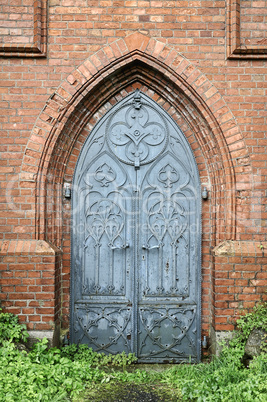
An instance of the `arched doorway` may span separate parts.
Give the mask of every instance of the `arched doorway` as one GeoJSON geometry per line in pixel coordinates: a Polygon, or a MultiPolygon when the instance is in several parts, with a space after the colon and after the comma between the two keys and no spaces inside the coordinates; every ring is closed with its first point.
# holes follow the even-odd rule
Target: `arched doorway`
{"type": "Polygon", "coordinates": [[[172,118],[155,102],[148,96],[137,90],[117,103],[96,125],[84,145],[77,163],[73,180],[72,219],[71,342],[86,343],[95,350],[108,353],[134,352],[141,362],[200,361],[200,349],[201,227],[201,206],[199,173],[191,149],[183,134],[172,118]]]}

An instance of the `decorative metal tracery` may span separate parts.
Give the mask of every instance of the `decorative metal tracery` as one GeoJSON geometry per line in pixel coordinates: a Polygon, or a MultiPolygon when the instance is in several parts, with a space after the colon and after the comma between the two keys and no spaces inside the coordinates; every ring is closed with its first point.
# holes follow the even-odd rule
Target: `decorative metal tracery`
{"type": "Polygon", "coordinates": [[[141,361],[153,362],[178,361],[198,361],[200,356],[200,189],[197,168],[189,146],[181,132],[170,117],[151,99],[138,90],[114,107],[102,118],[89,137],[82,151],[76,168],[74,181],[72,245],[72,326],[71,338],[73,342],[87,343],[95,350],[109,353],[134,352],[141,361]]]}
{"type": "Polygon", "coordinates": [[[164,150],[167,139],[167,130],[161,115],[148,104],[144,105],[141,101],[141,95],[139,91],[136,91],[132,106],[127,106],[112,116],[109,122],[107,133],[107,137],[110,148],[120,160],[128,164],[132,164],[137,168],[152,161],[164,150]],[[123,119],[120,117],[123,113],[123,119]]]}
{"type": "Polygon", "coordinates": [[[164,351],[165,357],[173,358],[175,356],[184,357],[188,354],[188,349],[195,349],[195,341],[193,337],[189,335],[189,331],[195,322],[196,309],[191,307],[183,308],[157,308],[149,307],[147,308],[140,308],[140,326],[143,330],[141,333],[139,347],[139,356],[146,357],[150,357],[158,354],[164,351]],[[171,328],[171,335],[162,331],[162,327],[171,328]]]}

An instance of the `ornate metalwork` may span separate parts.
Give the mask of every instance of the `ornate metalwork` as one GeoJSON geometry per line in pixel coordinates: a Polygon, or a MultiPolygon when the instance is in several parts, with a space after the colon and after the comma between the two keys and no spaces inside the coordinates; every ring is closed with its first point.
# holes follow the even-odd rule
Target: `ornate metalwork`
{"type": "MultiPolygon", "coordinates": [[[[85,280],[87,284],[83,289],[83,293],[104,295],[107,294],[122,294],[125,288],[125,284],[121,282],[115,283],[114,270],[115,272],[114,262],[114,253],[118,250],[123,250],[129,247],[129,244],[125,242],[125,217],[123,213],[124,202],[119,193],[114,198],[114,188],[109,192],[110,183],[114,182],[117,176],[114,170],[108,164],[104,163],[98,167],[93,175],[93,180],[91,180],[89,186],[91,191],[85,196],[84,211],[84,215],[86,223],[84,245],[84,263],[89,266],[87,259],[91,259],[92,272],[87,274],[85,280]],[[110,267],[102,272],[105,276],[104,281],[101,277],[101,270],[105,266],[110,267]],[[106,188],[106,193],[100,191],[101,186],[106,188]],[[96,187],[96,194],[93,193],[96,187]],[[93,272],[94,278],[92,277],[93,272]]],[[[84,181],[88,184],[88,174],[84,181]]],[[[122,275],[123,280],[125,275],[122,275]]]]}
{"type": "Polygon", "coordinates": [[[105,163],[101,166],[99,166],[95,173],[95,180],[97,180],[103,188],[104,187],[108,187],[109,185],[109,183],[113,182],[116,178],[116,174],[112,168],[105,163]]]}
{"type": "Polygon", "coordinates": [[[132,105],[123,107],[121,111],[113,113],[108,126],[107,137],[110,148],[120,160],[128,164],[133,164],[138,169],[140,165],[149,163],[153,160],[164,150],[167,139],[167,128],[161,115],[149,105],[142,102],[140,92],[137,90],[134,96],[132,105]]]}
{"type": "Polygon", "coordinates": [[[117,307],[95,306],[90,307],[81,305],[75,305],[75,331],[80,344],[84,338],[91,343],[96,351],[111,353],[117,353],[116,345],[120,345],[127,353],[131,353],[131,348],[129,339],[131,338],[131,330],[129,327],[131,316],[131,308],[118,306],[117,307]]]}
{"type": "Polygon", "coordinates": [[[190,354],[192,358],[196,358],[196,343],[192,335],[192,329],[196,314],[196,308],[188,307],[179,308],[171,306],[170,308],[155,307],[149,306],[151,307],[141,307],[139,311],[140,327],[141,331],[139,346],[138,356],[149,359],[162,353],[167,358],[184,357],[190,354]],[[167,327],[171,333],[166,332],[167,327]],[[165,327],[165,331],[161,330],[165,327]]]}
{"type": "Polygon", "coordinates": [[[179,174],[176,169],[169,164],[168,164],[165,166],[160,170],[158,180],[162,183],[163,183],[165,188],[169,188],[173,187],[173,184],[177,182],[179,179],[179,174]]]}
{"type": "MultiPolygon", "coordinates": [[[[145,176],[144,185],[144,200],[147,207],[145,213],[142,214],[143,219],[146,223],[146,239],[143,243],[142,248],[147,250],[147,254],[142,269],[147,272],[146,278],[142,288],[142,294],[148,296],[179,296],[183,298],[188,297],[190,276],[189,267],[189,250],[188,246],[190,238],[188,231],[190,203],[187,194],[181,191],[181,186],[184,186],[184,178],[190,183],[190,175],[188,171],[185,167],[180,167],[180,174],[170,163],[165,164],[166,155],[158,160],[145,176]],[[181,252],[183,257],[181,262],[181,252]]],[[[167,155],[168,160],[171,161],[171,156],[167,155]]]]}
{"type": "Polygon", "coordinates": [[[71,336],[72,342],[88,343],[93,349],[107,353],[134,352],[142,362],[185,361],[190,358],[192,362],[200,359],[200,222],[200,186],[197,168],[190,148],[182,133],[167,113],[151,99],[138,90],[114,106],[100,121],[84,145],[75,172],[73,187],[72,265],[71,296],[72,309],[71,336]]]}

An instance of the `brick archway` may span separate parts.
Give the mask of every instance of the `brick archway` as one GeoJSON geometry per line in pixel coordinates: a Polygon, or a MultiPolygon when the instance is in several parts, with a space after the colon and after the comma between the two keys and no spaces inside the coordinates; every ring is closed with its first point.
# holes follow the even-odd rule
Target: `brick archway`
{"type": "Polygon", "coordinates": [[[34,181],[36,201],[35,220],[35,239],[45,240],[63,250],[61,266],[56,273],[56,317],[61,316],[62,326],[68,327],[69,303],[70,242],[70,203],[63,198],[64,183],[71,183],[76,163],[82,146],[97,121],[120,99],[138,88],[151,97],[167,111],[181,128],[193,150],[199,170],[202,185],[209,188],[209,200],[203,204],[203,218],[202,267],[203,271],[202,298],[203,313],[202,318],[202,330],[207,334],[214,319],[213,309],[215,297],[214,286],[215,271],[211,249],[220,242],[226,240],[235,240],[235,202],[236,178],[240,170],[238,160],[246,159],[246,166],[250,163],[242,136],[231,112],[221,95],[204,74],[175,50],[162,43],[135,32],[124,39],[120,39],[103,48],[88,59],[71,74],[48,100],[36,123],[26,149],[21,175],[23,181],[34,181]]]}
{"type": "MultiPolygon", "coordinates": [[[[51,180],[58,184],[63,182],[63,173],[78,134],[97,110],[100,114],[105,99],[112,97],[120,89],[124,89],[131,82],[140,80],[150,88],[154,88],[157,94],[162,96],[172,109],[171,113],[179,113],[184,116],[195,133],[204,157],[211,181],[210,186],[213,193],[213,205],[217,215],[215,221],[214,240],[235,239],[235,205],[234,198],[235,184],[234,161],[247,154],[243,140],[232,114],[218,91],[198,69],[175,50],[160,42],[135,32],[124,39],[119,39],[97,52],[76,69],[61,85],[55,93],[49,98],[34,127],[25,152],[25,156],[34,148],[34,155],[29,162],[24,156],[21,179],[25,181],[36,179],[36,239],[46,239],[46,215],[48,207],[45,200],[47,194],[46,187],[49,171],[51,177],[51,167],[57,160],[57,170],[62,172],[51,180]],[[71,135],[65,132],[73,126],[71,135]]],[[[54,236],[50,239],[59,246],[60,232],[59,215],[55,220],[54,236]]]]}

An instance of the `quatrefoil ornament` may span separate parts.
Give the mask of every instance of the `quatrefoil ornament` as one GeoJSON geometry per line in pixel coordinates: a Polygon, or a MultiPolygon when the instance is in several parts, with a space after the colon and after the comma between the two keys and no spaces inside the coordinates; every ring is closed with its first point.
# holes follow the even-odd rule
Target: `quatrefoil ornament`
{"type": "Polygon", "coordinates": [[[166,145],[168,135],[166,126],[160,112],[156,110],[146,102],[142,100],[142,96],[141,92],[137,90],[133,98],[124,105],[113,114],[109,122],[107,129],[107,138],[109,146],[113,153],[122,161],[128,164],[133,165],[138,169],[142,165],[150,162],[156,158],[164,149],[166,145]]]}

